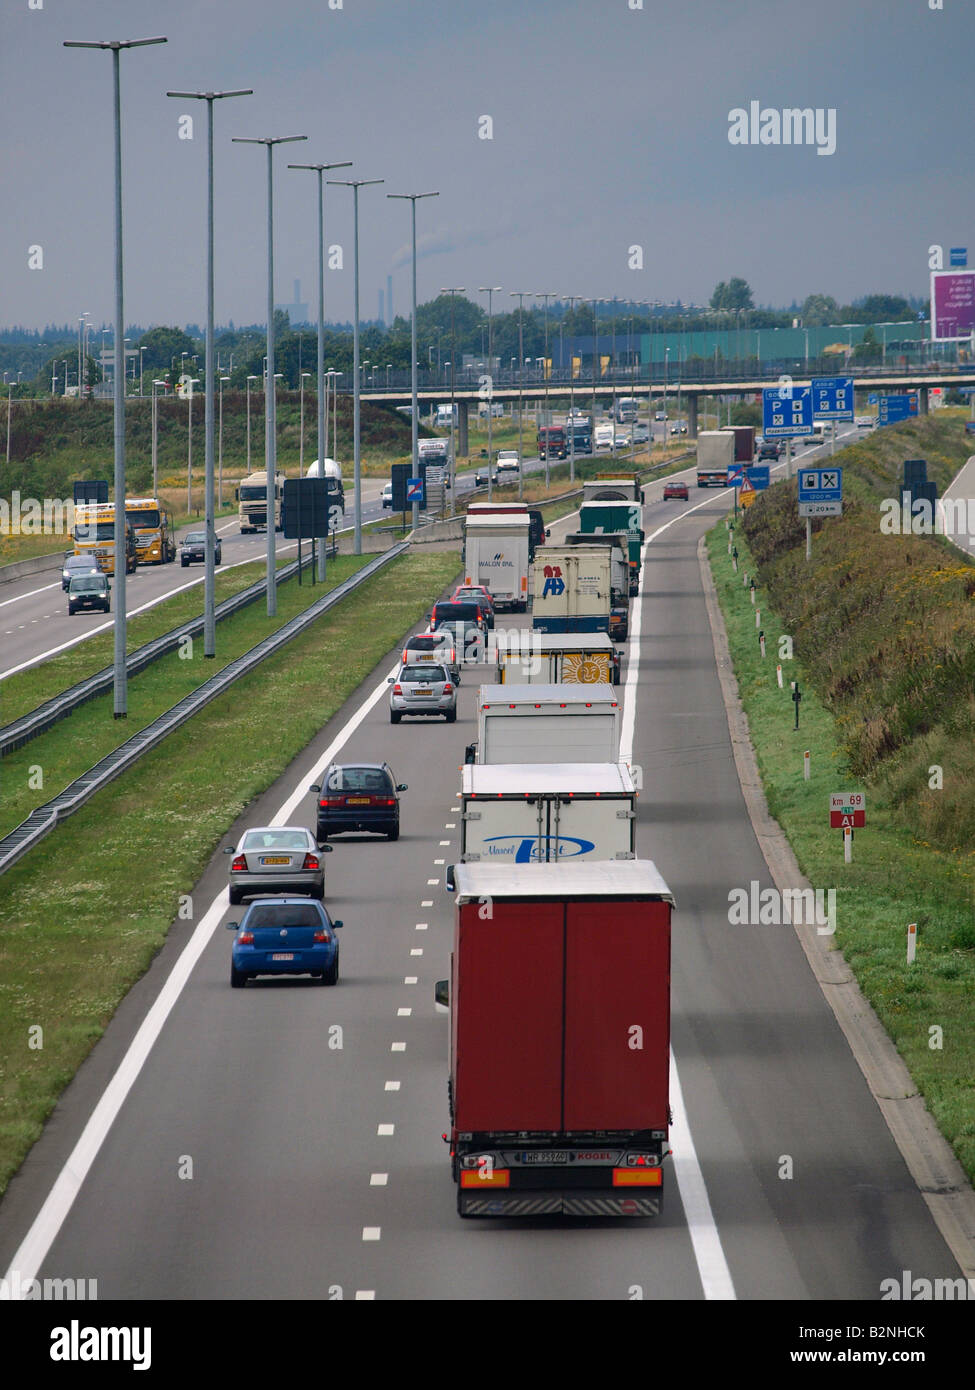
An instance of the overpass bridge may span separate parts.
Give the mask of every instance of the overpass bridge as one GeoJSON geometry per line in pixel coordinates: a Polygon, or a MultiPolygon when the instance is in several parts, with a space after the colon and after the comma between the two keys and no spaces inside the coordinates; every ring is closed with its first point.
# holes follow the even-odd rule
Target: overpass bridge
{"type": "MultiPolygon", "coordinates": [[[[569,375],[568,371],[551,372],[546,378],[537,372],[519,382],[516,374],[505,373],[491,385],[490,399],[496,403],[538,402],[548,397],[567,401],[571,392],[578,401],[607,402],[620,395],[662,402],[678,393],[686,408],[689,438],[697,435],[700,397],[756,394],[780,381],[780,373],[762,375],[729,373],[711,378],[665,380],[663,376],[641,381],[635,371],[615,371],[593,379],[569,375]]],[[[919,414],[928,413],[928,394],[932,386],[975,390],[975,366],[967,370],[956,364],[939,363],[924,367],[888,370],[869,369],[852,374],[855,392],[919,391],[919,414]]],[[[416,393],[420,408],[455,401],[458,413],[458,455],[469,454],[468,423],[471,404],[476,408],[488,400],[476,369],[467,369],[455,379],[452,392],[448,384],[426,384],[416,393]]],[[[409,385],[364,385],[359,394],[374,403],[396,406],[411,405],[412,395],[409,385]]],[[[796,374],[790,377],[794,386],[809,385],[813,376],[796,374]]],[[[831,374],[852,375],[841,367],[831,374]]],[[[340,393],[351,394],[352,386],[340,389],[340,393]]]]}

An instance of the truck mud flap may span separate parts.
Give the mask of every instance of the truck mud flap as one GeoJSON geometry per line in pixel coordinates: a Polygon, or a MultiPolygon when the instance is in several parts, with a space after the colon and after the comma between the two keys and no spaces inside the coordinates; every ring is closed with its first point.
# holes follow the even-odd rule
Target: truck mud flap
{"type": "Polygon", "coordinates": [[[507,1193],[479,1194],[460,1192],[458,1208],[461,1215],[467,1217],[500,1217],[554,1215],[563,1215],[579,1217],[654,1217],[660,1214],[663,1195],[658,1191],[653,1194],[627,1195],[601,1192],[581,1193],[507,1193]]]}

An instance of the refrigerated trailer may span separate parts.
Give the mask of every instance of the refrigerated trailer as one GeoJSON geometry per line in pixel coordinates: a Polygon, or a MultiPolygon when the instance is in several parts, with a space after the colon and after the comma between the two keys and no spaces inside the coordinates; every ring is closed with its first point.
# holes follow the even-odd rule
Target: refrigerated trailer
{"type": "Polygon", "coordinates": [[[483,585],[488,588],[496,607],[522,611],[527,610],[529,570],[531,521],[527,513],[511,515],[468,515],[465,522],[464,551],[465,585],[483,585]]]}
{"type": "Polygon", "coordinates": [[[634,858],[636,791],[630,770],[623,764],[563,763],[559,764],[504,764],[466,765],[462,770],[461,862],[516,865],[589,860],[610,861],[634,858]]]}
{"type": "Polygon", "coordinates": [[[436,997],[450,1009],[449,1071],[450,1159],[461,1217],[534,1217],[543,1215],[649,1217],[661,1213],[669,1132],[670,936],[673,895],[651,861],[630,861],[525,865],[456,864],[455,928],[449,980],[438,983],[436,997]]]}
{"type": "Polygon", "coordinates": [[[555,685],[481,685],[478,702],[478,742],[467,747],[466,762],[501,763],[617,762],[619,758],[621,709],[611,685],[555,685]]]}

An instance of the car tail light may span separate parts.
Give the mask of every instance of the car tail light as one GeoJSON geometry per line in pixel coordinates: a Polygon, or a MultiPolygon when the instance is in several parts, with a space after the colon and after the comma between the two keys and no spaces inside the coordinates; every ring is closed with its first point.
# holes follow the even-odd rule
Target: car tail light
{"type": "MultiPolygon", "coordinates": [[[[384,803],[388,806],[396,806],[396,797],[388,797],[390,798],[385,798],[384,803]]],[[[376,798],[377,803],[382,804],[384,799],[376,798]]]]}
{"type": "Polygon", "coordinates": [[[315,943],[330,943],[333,939],[331,932],[324,928],[321,928],[314,933],[313,939],[315,943]]]}
{"type": "Polygon", "coordinates": [[[238,855],[232,860],[231,869],[233,871],[247,871],[247,863],[245,855],[238,855]]]}
{"type": "Polygon", "coordinates": [[[253,944],[254,940],[254,934],[250,931],[243,931],[238,934],[238,944],[253,944]]]}
{"type": "Polygon", "coordinates": [[[308,851],[305,856],[302,867],[303,870],[318,870],[321,866],[318,856],[308,851]]]}
{"type": "Polygon", "coordinates": [[[402,695],[402,687],[400,683],[396,683],[393,687],[393,694],[398,695],[402,695]]]}
{"type": "Polygon", "coordinates": [[[319,806],[324,807],[339,806],[343,804],[343,797],[325,797],[319,799],[319,806]]]}
{"type": "Polygon", "coordinates": [[[453,692],[453,687],[450,682],[446,682],[443,688],[443,693],[445,694],[453,692]]]}

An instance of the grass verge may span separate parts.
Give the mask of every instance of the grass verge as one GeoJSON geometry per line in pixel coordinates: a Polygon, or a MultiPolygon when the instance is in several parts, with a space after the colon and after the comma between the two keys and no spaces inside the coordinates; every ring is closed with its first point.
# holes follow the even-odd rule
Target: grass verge
{"type": "Polygon", "coordinates": [[[842,728],[816,692],[817,668],[783,658],[784,689],[779,689],[775,671],[782,638],[788,636],[766,590],[758,587],[754,607],[741,578],[757,573],[757,564],[739,527],[735,533],[740,573],[734,574],[724,524],[708,533],[709,557],[723,613],[740,692],[771,813],[782,825],[804,874],[816,888],[836,887],[837,943],[908,1068],[931,1113],[971,1179],[975,1179],[975,1031],[972,1002],[975,992],[975,950],[971,855],[935,849],[904,824],[883,787],[851,774],[842,728]],[[844,865],[841,832],[829,829],[828,794],[854,789],[867,791],[867,827],[855,833],[853,863],[844,865]],[[919,924],[916,963],[906,965],[906,931],[910,922],[919,924]],[[798,680],[802,694],[799,732],[795,731],[790,680],[798,680]],[[761,658],[755,616],[759,609],[768,657],[761,658]],[[811,750],[811,779],[803,778],[803,751],[811,750]]]}
{"type": "Polygon", "coordinates": [[[363,586],[352,603],[342,604],[213,703],[98,795],[5,875],[0,913],[0,1192],[22,1161],[59,1096],[107,1024],[126,991],[144,973],[178,913],[180,895],[189,893],[223,834],[248,804],[274,781],[458,572],[459,555],[445,551],[405,555],[363,586]],[[43,1047],[31,1046],[31,1028],[43,1028],[43,1047]]]}

